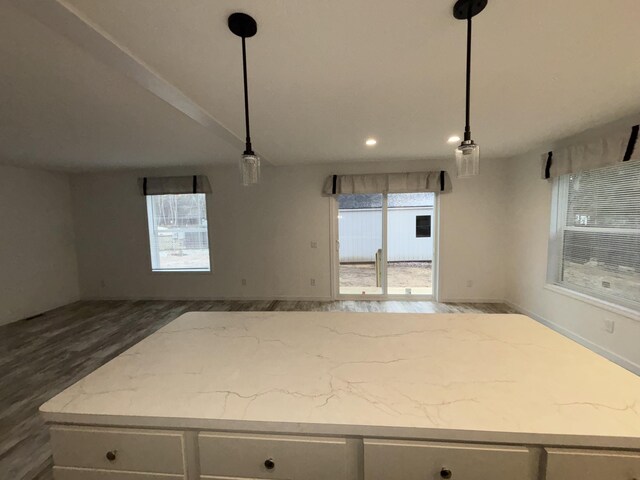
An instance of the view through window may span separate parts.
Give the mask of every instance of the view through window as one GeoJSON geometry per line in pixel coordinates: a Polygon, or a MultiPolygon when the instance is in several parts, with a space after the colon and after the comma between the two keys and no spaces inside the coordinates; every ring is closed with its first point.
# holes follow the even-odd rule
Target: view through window
{"type": "Polygon", "coordinates": [[[205,194],[181,194],[179,195],[153,195],[147,196],[147,203],[152,271],[210,271],[210,258],[208,236],[206,200],[205,194]]]}
{"type": "Polygon", "coordinates": [[[626,306],[640,307],[640,162],[628,162],[620,165],[568,175],[559,178],[557,186],[556,226],[551,245],[550,277],[554,283],[599,298],[626,306]]]}

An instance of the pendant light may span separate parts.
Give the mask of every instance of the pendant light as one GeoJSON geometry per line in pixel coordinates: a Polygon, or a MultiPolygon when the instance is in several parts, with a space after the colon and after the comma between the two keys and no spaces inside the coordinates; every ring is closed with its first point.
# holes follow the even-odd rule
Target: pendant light
{"type": "Polygon", "coordinates": [[[472,18],[476,15],[483,11],[487,4],[488,0],[459,0],[454,4],[453,14],[456,19],[467,21],[467,46],[466,69],[466,110],[464,138],[460,145],[455,151],[457,175],[459,177],[467,177],[479,174],[479,163],[480,157],[479,146],[471,139],[470,122],[470,95],[471,63],[471,50],[472,18]]]}
{"type": "Polygon", "coordinates": [[[242,51],[244,91],[245,118],[246,138],[245,149],[240,160],[240,168],[242,184],[246,186],[254,185],[260,182],[260,159],[255,153],[252,148],[250,134],[247,70],[246,53],[246,39],[254,36],[257,32],[257,23],[252,17],[246,14],[237,12],[230,15],[228,19],[228,26],[232,33],[242,38],[242,51]]]}

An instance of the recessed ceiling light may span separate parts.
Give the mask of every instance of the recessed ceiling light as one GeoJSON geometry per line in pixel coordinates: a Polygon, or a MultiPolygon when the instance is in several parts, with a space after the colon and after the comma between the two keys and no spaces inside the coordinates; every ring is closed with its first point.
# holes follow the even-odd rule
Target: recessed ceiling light
{"type": "Polygon", "coordinates": [[[366,145],[369,146],[373,146],[377,144],[377,140],[373,138],[368,138],[365,142],[366,145]]]}
{"type": "Polygon", "coordinates": [[[460,142],[461,138],[459,136],[455,135],[450,137],[449,137],[447,141],[449,143],[455,143],[460,142]]]}

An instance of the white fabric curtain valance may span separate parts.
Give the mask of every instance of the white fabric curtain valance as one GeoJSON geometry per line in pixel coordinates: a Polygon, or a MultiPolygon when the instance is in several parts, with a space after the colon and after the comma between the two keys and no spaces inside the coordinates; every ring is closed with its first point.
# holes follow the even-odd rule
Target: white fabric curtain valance
{"type": "Polygon", "coordinates": [[[323,194],[328,195],[356,194],[391,193],[402,193],[433,192],[446,193],[452,190],[450,178],[446,171],[435,171],[431,172],[390,173],[380,174],[330,175],[326,180],[323,189],[323,194]]]}
{"type": "Polygon", "coordinates": [[[177,194],[200,193],[211,193],[211,187],[207,176],[201,175],[194,175],[192,176],[147,177],[143,177],[138,179],[140,191],[143,195],[158,195],[177,194]]]}
{"type": "Polygon", "coordinates": [[[586,141],[551,151],[542,155],[542,178],[546,179],[558,177],[563,175],[596,169],[640,158],[640,148],[636,148],[640,126],[636,125],[631,128],[608,133],[586,141]]]}

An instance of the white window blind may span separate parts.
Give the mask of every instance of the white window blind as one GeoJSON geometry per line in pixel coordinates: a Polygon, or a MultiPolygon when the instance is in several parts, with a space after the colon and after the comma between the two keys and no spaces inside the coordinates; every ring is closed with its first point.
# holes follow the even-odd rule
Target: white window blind
{"type": "Polygon", "coordinates": [[[151,256],[152,271],[210,271],[210,258],[208,236],[206,201],[205,194],[198,193],[194,194],[164,195],[147,196],[147,206],[151,256]]]}
{"type": "Polygon", "coordinates": [[[632,161],[609,167],[561,176],[556,181],[555,203],[550,250],[549,276],[551,281],[561,286],[611,302],[636,309],[640,308],[640,161],[632,161]]]}

